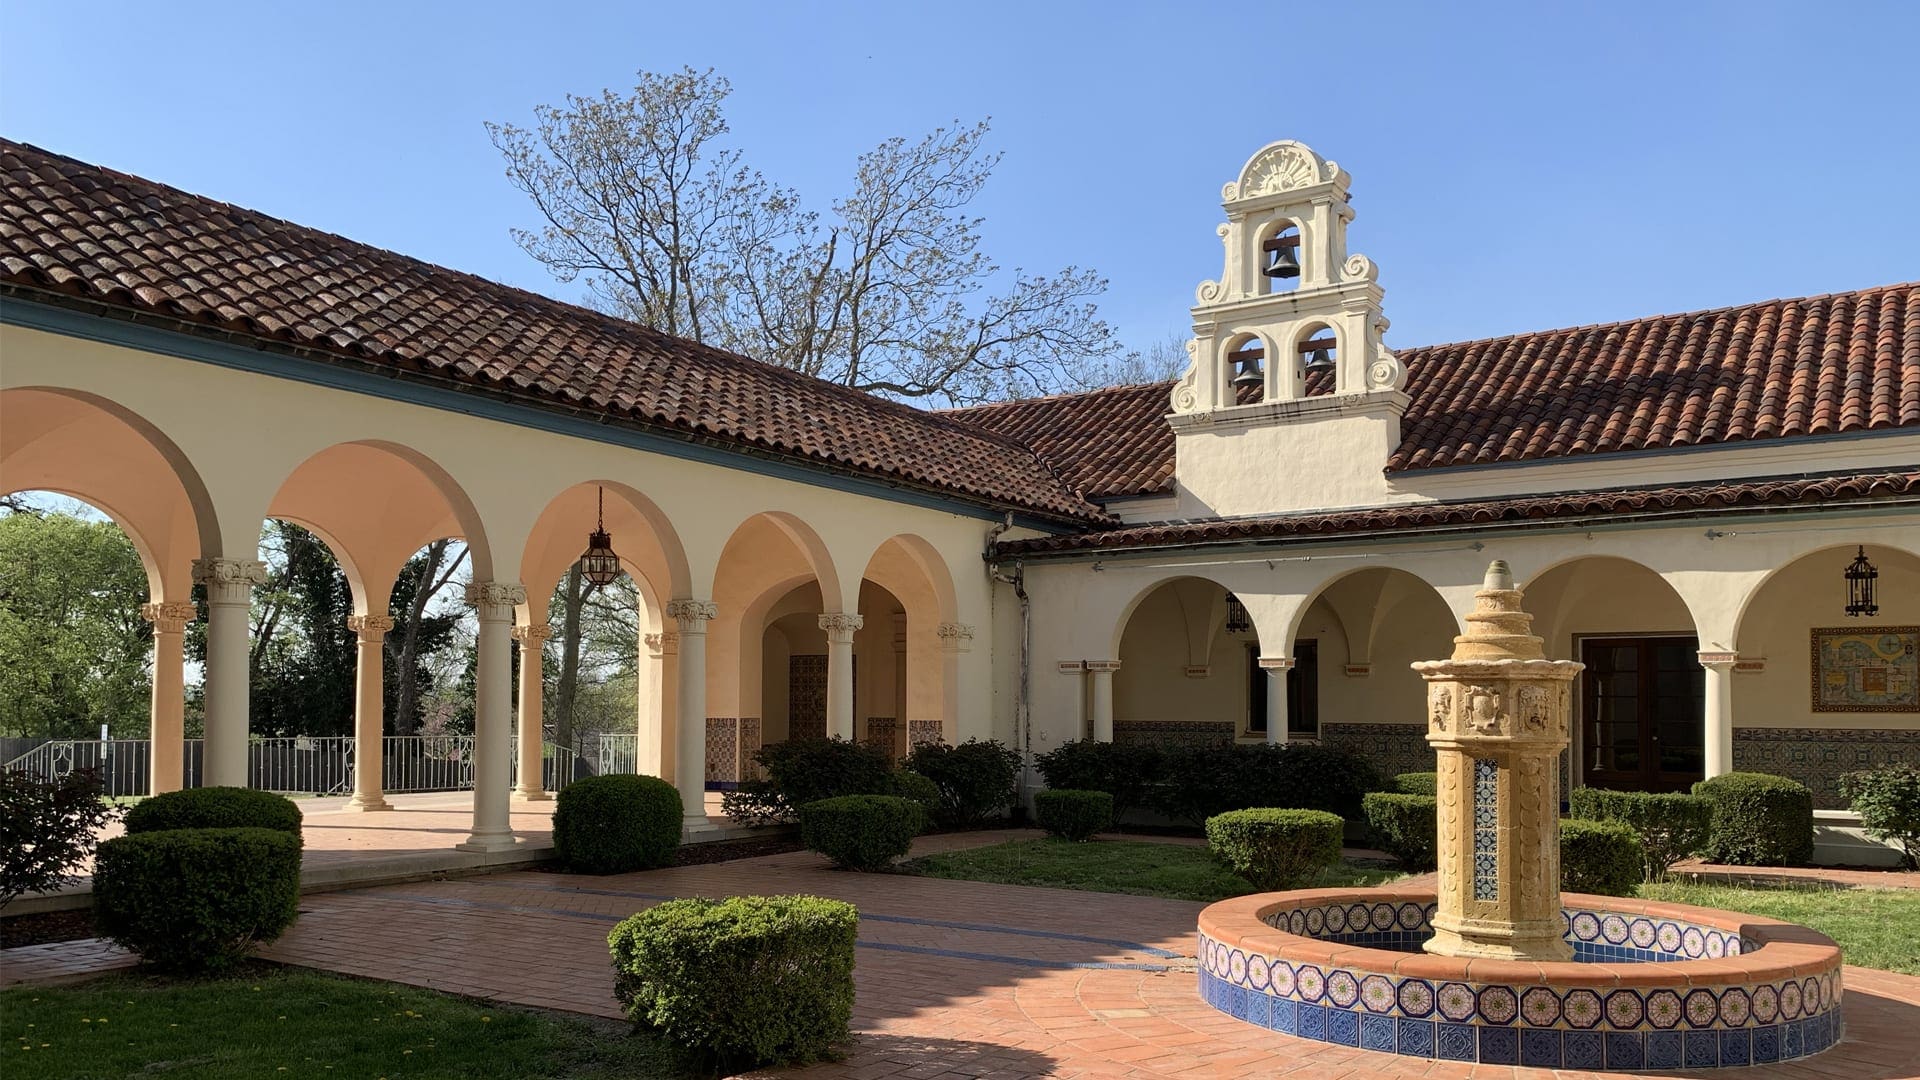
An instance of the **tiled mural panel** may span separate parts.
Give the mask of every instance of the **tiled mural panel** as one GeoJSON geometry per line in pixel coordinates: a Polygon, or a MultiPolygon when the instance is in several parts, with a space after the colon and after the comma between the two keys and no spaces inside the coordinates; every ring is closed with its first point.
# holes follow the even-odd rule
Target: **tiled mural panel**
{"type": "Polygon", "coordinates": [[[1816,809],[1844,809],[1849,804],[1839,791],[1839,779],[1844,773],[1900,763],[1920,766],[1920,730],[1894,731],[1883,730],[1806,728],[1770,729],[1735,727],[1732,765],[1736,770],[1776,774],[1796,780],[1813,790],[1816,809]]]}

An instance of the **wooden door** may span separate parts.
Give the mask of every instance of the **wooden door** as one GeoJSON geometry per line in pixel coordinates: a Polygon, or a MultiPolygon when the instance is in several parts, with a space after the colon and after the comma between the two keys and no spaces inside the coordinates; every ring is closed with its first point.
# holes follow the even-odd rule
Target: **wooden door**
{"type": "Polygon", "coordinates": [[[1581,657],[1584,663],[1581,738],[1585,784],[1616,790],[1684,791],[1704,775],[1704,670],[1697,661],[1697,640],[1692,637],[1590,637],[1582,640],[1581,657]]]}

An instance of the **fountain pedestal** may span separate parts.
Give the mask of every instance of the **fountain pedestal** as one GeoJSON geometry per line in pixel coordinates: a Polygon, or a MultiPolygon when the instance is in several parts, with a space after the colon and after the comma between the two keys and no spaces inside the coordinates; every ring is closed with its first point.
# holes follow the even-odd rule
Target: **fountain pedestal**
{"type": "Polygon", "coordinates": [[[1428,685],[1428,740],[1437,752],[1439,892],[1426,952],[1448,956],[1563,962],[1573,957],[1561,911],[1559,841],[1559,757],[1569,744],[1570,686],[1583,664],[1546,659],[1505,561],[1492,563],[1450,659],[1412,664],[1428,685]]]}

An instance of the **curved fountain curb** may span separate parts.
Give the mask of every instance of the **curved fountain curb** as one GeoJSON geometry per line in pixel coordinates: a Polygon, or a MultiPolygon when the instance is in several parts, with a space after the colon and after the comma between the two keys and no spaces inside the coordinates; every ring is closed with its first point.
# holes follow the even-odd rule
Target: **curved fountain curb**
{"type": "Polygon", "coordinates": [[[1436,891],[1387,887],[1258,894],[1211,904],[1198,917],[1202,998],[1229,1015],[1288,1035],[1429,1059],[1570,1069],[1705,1068],[1768,1064],[1818,1054],[1841,1038],[1842,957],[1834,941],[1803,926],[1692,906],[1578,894],[1562,897],[1568,942],[1584,960],[1538,962],[1438,956],[1414,950],[1430,935],[1436,891]]]}

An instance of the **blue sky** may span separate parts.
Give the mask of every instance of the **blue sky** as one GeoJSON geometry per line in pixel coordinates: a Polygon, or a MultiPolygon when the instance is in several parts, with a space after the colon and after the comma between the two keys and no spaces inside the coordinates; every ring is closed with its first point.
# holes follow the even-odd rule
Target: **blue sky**
{"type": "Polygon", "coordinates": [[[989,250],[1002,264],[1044,273],[1069,263],[1097,267],[1113,282],[1101,308],[1135,346],[1183,331],[1195,284],[1219,272],[1218,191],[1256,147],[1282,136],[1303,140],[1352,171],[1357,213],[1350,245],[1380,263],[1393,344],[1411,346],[1920,278],[1920,141],[1914,130],[1920,3],[1244,4],[1229,6],[1107,3],[539,5],[483,3],[46,4],[4,0],[0,132],[29,142],[499,280],[574,300],[579,286],[556,284],[507,235],[531,216],[482,129],[483,120],[528,121],[534,105],[630,84],[635,68],[715,67],[733,81],[733,135],[757,166],[822,208],[845,187],[856,154],[885,138],[990,115],[1004,160],[981,202],[989,250]]]}

